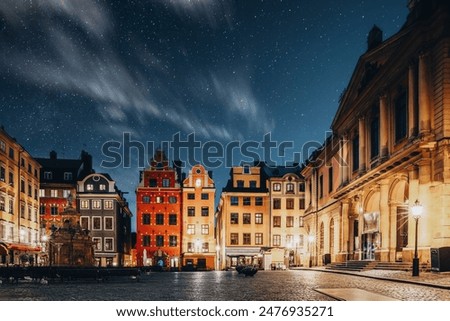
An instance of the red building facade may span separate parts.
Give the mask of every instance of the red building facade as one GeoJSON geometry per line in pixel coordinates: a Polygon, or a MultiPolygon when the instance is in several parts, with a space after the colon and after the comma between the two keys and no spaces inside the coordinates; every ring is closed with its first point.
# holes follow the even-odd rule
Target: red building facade
{"type": "Polygon", "coordinates": [[[181,240],[181,232],[182,218],[181,220],[182,198],[181,187],[179,181],[179,173],[174,167],[170,167],[167,159],[163,151],[157,150],[152,160],[150,167],[141,172],[139,185],[136,191],[136,216],[137,220],[136,224],[137,236],[136,244],[137,264],[140,266],[148,266],[152,268],[178,270],[180,266],[181,240]]]}

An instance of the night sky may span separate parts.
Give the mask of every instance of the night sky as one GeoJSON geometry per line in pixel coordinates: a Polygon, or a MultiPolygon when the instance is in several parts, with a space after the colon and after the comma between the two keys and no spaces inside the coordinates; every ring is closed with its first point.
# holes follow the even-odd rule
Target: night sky
{"type": "MultiPolygon", "coordinates": [[[[96,172],[109,172],[121,190],[128,192],[131,210],[135,212],[134,193],[139,177],[136,153],[132,154],[130,168],[103,169],[99,164],[108,158],[101,153],[103,143],[113,140],[121,141],[124,133],[130,133],[132,140],[144,142],[151,141],[157,146],[179,132],[184,139],[191,132],[202,143],[213,140],[225,144],[233,140],[261,142],[265,133],[271,133],[273,141],[293,141],[294,147],[290,152],[299,152],[306,141],[323,142],[337,108],[340,95],[347,85],[359,57],[367,48],[366,36],[374,24],[382,28],[385,40],[399,30],[405,21],[408,12],[406,0],[314,0],[125,0],[119,1],[81,0],[0,0],[0,124],[35,157],[47,157],[51,150],[57,151],[60,158],[78,158],[82,149],[92,153],[96,172]]],[[[213,171],[218,191],[225,185],[229,169],[223,166],[213,171]]],[[[232,161],[237,165],[242,159],[237,155],[232,161]]],[[[282,161],[291,160],[288,154],[282,161]]]]}

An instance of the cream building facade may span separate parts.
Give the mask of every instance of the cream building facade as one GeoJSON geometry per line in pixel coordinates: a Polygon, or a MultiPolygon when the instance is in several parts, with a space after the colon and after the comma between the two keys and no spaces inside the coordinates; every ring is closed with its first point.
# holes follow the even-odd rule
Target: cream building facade
{"type": "Polygon", "coordinates": [[[40,221],[38,212],[39,204],[39,178],[40,164],[13,138],[2,127],[0,130],[0,265],[8,265],[12,264],[21,265],[26,265],[39,264],[42,256],[41,249],[40,221]]]}
{"type": "Polygon", "coordinates": [[[443,1],[409,1],[410,13],[405,24],[398,33],[383,42],[381,30],[374,26],[368,36],[368,51],[360,57],[348,86],[341,98],[339,107],[331,126],[332,134],[323,147],[313,155],[302,173],[306,180],[306,194],[305,231],[310,235],[313,263],[320,266],[323,255],[331,254],[331,261],[359,260],[396,261],[412,262],[416,238],[415,221],[411,214],[412,207],[417,201],[423,206],[423,216],[419,219],[417,236],[419,261],[423,264],[432,264],[431,250],[450,247],[450,36],[447,26],[450,22],[450,5],[443,1]]]}
{"type": "Polygon", "coordinates": [[[183,182],[183,189],[182,214],[183,218],[182,233],[182,268],[188,270],[192,269],[203,270],[212,270],[216,269],[216,246],[214,226],[215,200],[215,185],[210,173],[201,165],[195,165],[189,172],[189,174],[183,182]]]}
{"type": "Polygon", "coordinates": [[[269,192],[266,186],[266,182],[260,166],[246,165],[232,168],[230,172],[230,178],[225,188],[223,188],[216,214],[216,235],[218,247],[218,269],[225,269],[233,267],[242,264],[246,264],[250,265],[255,264],[261,266],[263,265],[263,254],[270,244],[270,232],[269,192]]]}

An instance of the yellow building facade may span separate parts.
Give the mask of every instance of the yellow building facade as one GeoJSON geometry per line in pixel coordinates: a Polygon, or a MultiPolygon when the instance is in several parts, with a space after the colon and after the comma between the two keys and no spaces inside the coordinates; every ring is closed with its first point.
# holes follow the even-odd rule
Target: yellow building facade
{"type": "Polygon", "coordinates": [[[305,188],[304,179],[298,176],[299,168],[292,168],[290,171],[283,168],[278,167],[271,171],[273,172],[268,181],[270,193],[270,222],[271,228],[270,247],[275,248],[282,249],[284,254],[281,262],[272,257],[272,268],[287,267],[304,265],[304,257],[306,249],[305,244],[304,222],[305,198],[305,188]]]}
{"type": "Polygon", "coordinates": [[[230,177],[226,187],[222,191],[216,214],[216,234],[218,246],[218,269],[227,269],[242,264],[263,266],[263,259],[264,251],[270,246],[270,236],[269,229],[270,225],[269,194],[264,177],[261,172],[261,167],[257,166],[240,166],[231,168],[230,177]]]}
{"type": "Polygon", "coordinates": [[[41,254],[40,220],[38,212],[39,206],[39,175],[40,165],[15,139],[9,136],[3,128],[0,129],[0,265],[25,265],[40,264],[41,254]]]}
{"type": "Polygon", "coordinates": [[[188,176],[183,182],[183,203],[182,215],[183,219],[182,232],[182,268],[188,270],[212,270],[216,269],[216,245],[214,229],[215,197],[215,184],[209,172],[201,165],[194,165],[190,171],[188,176]]]}

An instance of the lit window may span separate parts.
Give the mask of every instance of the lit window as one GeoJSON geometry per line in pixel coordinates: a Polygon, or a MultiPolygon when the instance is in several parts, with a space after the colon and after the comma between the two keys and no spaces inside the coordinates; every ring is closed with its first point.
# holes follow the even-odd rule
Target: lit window
{"type": "Polygon", "coordinates": [[[81,210],[82,209],[89,209],[89,200],[82,200],[80,203],[81,210]]]}
{"type": "Polygon", "coordinates": [[[95,246],[95,251],[101,251],[102,249],[102,238],[98,237],[93,237],[92,240],[95,246]]]}
{"type": "Polygon", "coordinates": [[[201,229],[201,234],[204,235],[209,235],[209,225],[207,224],[202,224],[201,229]]]}
{"type": "Polygon", "coordinates": [[[274,183],[273,186],[273,191],[281,191],[281,184],[279,183],[274,183]]]}
{"type": "Polygon", "coordinates": [[[94,189],[94,188],[93,184],[87,184],[86,186],[86,190],[89,191],[93,191],[94,189]]]}
{"type": "Polygon", "coordinates": [[[99,200],[93,200],[92,203],[92,208],[95,209],[101,209],[101,201],[99,200]]]}
{"type": "Polygon", "coordinates": [[[113,238],[111,238],[107,237],[106,239],[105,237],[104,250],[107,251],[114,251],[114,247],[113,238]]]}
{"type": "Polygon", "coordinates": [[[281,235],[273,235],[273,246],[281,246],[281,235]]]}
{"type": "Polygon", "coordinates": [[[190,235],[194,235],[195,233],[195,225],[193,224],[188,224],[187,227],[187,234],[190,235]]]}
{"type": "Polygon", "coordinates": [[[111,200],[104,200],[104,209],[113,209],[113,201],[111,200]]]}
{"type": "Polygon", "coordinates": [[[99,186],[99,190],[102,191],[106,191],[106,185],[104,184],[100,184],[99,186]]]}
{"type": "Polygon", "coordinates": [[[256,213],[255,216],[255,224],[263,224],[263,217],[262,213],[256,213]]]}
{"type": "Polygon", "coordinates": [[[263,233],[255,233],[255,245],[262,245],[263,243],[263,233]]]}

